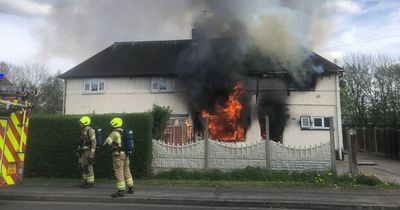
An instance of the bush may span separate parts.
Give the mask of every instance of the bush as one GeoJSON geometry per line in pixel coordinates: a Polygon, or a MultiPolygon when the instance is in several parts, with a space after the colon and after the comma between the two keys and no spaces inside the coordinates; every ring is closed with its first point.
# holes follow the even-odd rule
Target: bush
{"type": "Polygon", "coordinates": [[[370,175],[361,174],[361,175],[356,176],[356,183],[360,185],[369,186],[375,186],[381,183],[381,182],[377,177],[370,175]]]}
{"type": "MultiPolygon", "coordinates": [[[[80,127],[78,121],[81,116],[77,115],[62,116],[56,115],[35,116],[30,119],[30,128],[27,146],[25,165],[25,175],[28,177],[45,177],[72,178],[81,177],[80,167],[78,163],[78,159],[75,154],[75,150],[80,141],[80,127]]],[[[111,127],[107,125],[112,118],[118,116],[123,119],[125,128],[133,128],[135,139],[135,149],[134,153],[130,158],[134,176],[139,177],[145,176],[151,173],[152,153],[152,117],[151,113],[138,113],[136,114],[117,114],[91,115],[93,126],[98,126],[102,128],[102,138],[105,139],[111,131],[111,127]]],[[[112,166],[112,159],[110,147],[105,146],[96,151],[95,176],[96,178],[114,177],[112,166]]]]}
{"type": "Polygon", "coordinates": [[[172,109],[169,107],[162,106],[156,105],[154,103],[152,112],[153,116],[153,131],[152,129],[153,138],[159,140],[164,140],[165,138],[165,136],[164,131],[167,126],[169,120],[172,112],[172,109]]]}

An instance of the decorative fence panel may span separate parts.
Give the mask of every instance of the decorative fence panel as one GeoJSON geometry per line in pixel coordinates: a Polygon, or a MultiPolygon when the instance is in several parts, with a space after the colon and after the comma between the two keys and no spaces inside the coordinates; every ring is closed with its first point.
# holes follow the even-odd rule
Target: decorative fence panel
{"type": "Polygon", "coordinates": [[[311,170],[326,171],[330,170],[332,166],[331,159],[331,151],[330,144],[328,143],[313,146],[301,148],[294,148],[271,141],[271,154],[272,156],[271,160],[272,164],[271,165],[273,170],[288,170],[292,171],[311,170]]]}
{"type": "Polygon", "coordinates": [[[209,140],[207,149],[204,140],[181,146],[167,144],[159,141],[153,140],[153,162],[152,166],[155,171],[160,170],[176,168],[195,169],[237,169],[249,167],[257,167],[266,168],[270,165],[272,170],[287,170],[291,171],[306,170],[314,170],[327,171],[332,169],[330,144],[327,143],[306,148],[297,148],[291,147],[270,141],[270,149],[271,153],[268,159],[266,140],[251,144],[222,143],[214,140],[209,140]]]}

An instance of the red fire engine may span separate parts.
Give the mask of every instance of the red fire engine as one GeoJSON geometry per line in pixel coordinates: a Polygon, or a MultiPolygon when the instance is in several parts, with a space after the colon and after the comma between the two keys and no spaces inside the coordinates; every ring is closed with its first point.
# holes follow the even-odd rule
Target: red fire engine
{"type": "Polygon", "coordinates": [[[14,185],[21,182],[23,178],[24,163],[27,139],[29,127],[29,120],[32,106],[27,100],[31,92],[13,87],[0,73],[0,187],[3,186],[14,185]]]}

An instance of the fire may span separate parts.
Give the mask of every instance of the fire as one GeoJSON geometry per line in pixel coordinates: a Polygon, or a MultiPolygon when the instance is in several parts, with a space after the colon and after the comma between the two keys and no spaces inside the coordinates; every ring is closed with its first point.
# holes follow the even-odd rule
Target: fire
{"type": "Polygon", "coordinates": [[[204,118],[209,118],[209,131],[212,138],[219,140],[229,141],[238,140],[244,140],[244,126],[242,122],[241,124],[240,118],[243,107],[239,100],[242,96],[244,92],[244,86],[242,83],[238,83],[233,89],[227,100],[224,105],[216,104],[214,110],[214,115],[206,111],[202,111],[201,115],[204,118]]]}

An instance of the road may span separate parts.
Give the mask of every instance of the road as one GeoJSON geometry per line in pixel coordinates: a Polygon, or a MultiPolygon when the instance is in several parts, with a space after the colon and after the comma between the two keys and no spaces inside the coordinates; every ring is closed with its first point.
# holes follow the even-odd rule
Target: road
{"type": "MultiPolygon", "coordinates": [[[[0,209],[9,210],[79,210],[83,209],[88,210],[107,210],[111,209],[126,210],[133,210],[131,209],[140,210],[203,210],[209,210],[213,209],[218,210],[240,210],[244,209],[249,210],[260,210],[266,208],[250,208],[218,207],[212,206],[212,207],[176,205],[166,205],[144,204],[133,204],[101,203],[92,203],[70,202],[53,202],[31,201],[8,201],[0,200],[0,209]]],[[[275,208],[267,208],[270,209],[277,209],[275,208]]]]}

